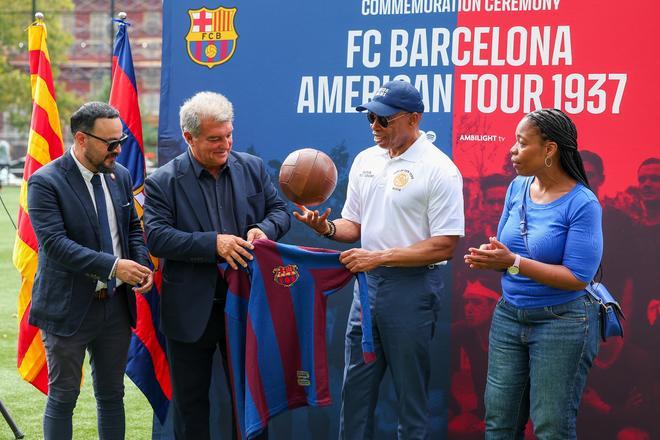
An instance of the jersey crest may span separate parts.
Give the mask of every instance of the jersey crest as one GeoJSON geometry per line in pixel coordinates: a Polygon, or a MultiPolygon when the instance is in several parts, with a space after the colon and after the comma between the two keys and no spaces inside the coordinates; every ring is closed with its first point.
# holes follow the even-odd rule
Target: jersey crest
{"type": "Polygon", "coordinates": [[[273,269],[274,281],[278,284],[285,287],[290,287],[298,280],[300,275],[298,270],[298,266],[293,264],[289,265],[283,266],[278,266],[273,269]]]}

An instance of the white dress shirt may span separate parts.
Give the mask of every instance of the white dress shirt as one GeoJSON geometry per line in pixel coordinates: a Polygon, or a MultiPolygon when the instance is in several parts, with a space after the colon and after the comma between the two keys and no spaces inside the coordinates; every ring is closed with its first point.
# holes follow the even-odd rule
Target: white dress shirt
{"type": "MultiPolygon", "coordinates": [[[[113,253],[118,258],[114,261],[116,266],[118,259],[122,257],[121,247],[117,221],[113,202],[103,174],[101,177],[100,181],[101,181],[106,203],[108,219],[113,247],[113,253]]],[[[73,146],[69,151],[72,156],[82,175],[92,201],[96,211],[96,204],[93,187],[91,181],[94,173],[87,169],[77,158],[73,151],[73,146]]],[[[97,291],[107,287],[107,283],[98,280],[96,289],[97,291]]],[[[117,279],[116,284],[117,288],[122,283],[122,280],[117,279]]],[[[110,275],[108,274],[108,280],[110,275]]]]}

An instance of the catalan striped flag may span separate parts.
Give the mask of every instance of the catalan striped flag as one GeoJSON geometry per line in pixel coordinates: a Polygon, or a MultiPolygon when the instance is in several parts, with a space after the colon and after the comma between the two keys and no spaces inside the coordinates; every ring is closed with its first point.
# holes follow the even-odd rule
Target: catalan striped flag
{"type": "Polygon", "coordinates": [[[236,12],[236,9],[229,9],[221,7],[213,12],[212,20],[213,32],[224,32],[228,31],[233,32],[235,31],[234,26],[234,16],[236,12]]]}
{"type": "Polygon", "coordinates": [[[28,28],[29,62],[33,107],[26,158],[20,195],[20,204],[18,212],[18,230],[13,253],[13,263],[22,276],[22,283],[18,299],[18,320],[19,324],[18,339],[17,367],[22,378],[44,393],[48,394],[48,380],[45,350],[43,346],[39,329],[28,323],[33,282],[37,270],[38,250],[37,240],[28,215],[27,198],[27,181],[35,171],[63,154],[63,143],[50,62],[47,46],[47,29],[42,20],[38,20],[28,28]]]}
{"type": "MultiPolygon", "coordinates": [[[[136,296],[137,310],[137,322],[131,341],[126,373],[147,398],[160,422],[164,423],[172,394],[169,370],[166,357],[166,343],[163,335],[159,332],[160,272],[156,272],[154,287],[149,293],[136,296]]],[[[109,103],[119,111],[124,131],[128,137],[117,160],[131,172],[136,208],[141,219],[143,211],[144,196],[143,192],[146,173],[141,121],[136,80],[126,22],[122,20],[114,20],[118,25],[118,31],[115,38],[112,71],[112,82],[109,103]]]]}

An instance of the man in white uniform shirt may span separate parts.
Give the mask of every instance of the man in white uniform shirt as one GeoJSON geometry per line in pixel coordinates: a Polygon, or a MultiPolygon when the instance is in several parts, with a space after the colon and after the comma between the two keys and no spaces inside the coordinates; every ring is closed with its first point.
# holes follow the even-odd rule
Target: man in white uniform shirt
{"type": "Polygon", "coordinates": [[[327,238],[343,242],[361,241],[362,246],[341,253],[341,262],[353,272],[367,272],[377,361],[370,364],[363,363],[361,349],[361,312],[357,294],[352,305],[346,336],[345,368],[340,425],[340,438],[353,440],[372,438],[374,427],[374,411],[377,403],[379,386],[386,369],[390,368],[396,392],[399,418],[398,435],[400,439],[424,439],[428,437],[428,388],[430,372],[430,345],[443,283],[437,266],[451,259],[458,240],[464,233],[462,178],[455,165],[418,130],[424,107],[420,93],[406,81],[390,81],[378,90],[371,101],[357,107],[358,112],[366,110],[376,145],[358,153],[351,168],[346,201],[340,219],[328,221],[329,209],[322,214],[303,208],[293,216],[327,238]]]}

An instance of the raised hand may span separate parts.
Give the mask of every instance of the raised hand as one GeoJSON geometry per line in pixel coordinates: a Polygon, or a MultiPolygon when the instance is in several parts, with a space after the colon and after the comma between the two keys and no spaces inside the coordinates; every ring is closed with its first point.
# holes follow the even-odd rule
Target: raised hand
{"type": "Polygon", "coordinates": [[[328,224],[327,219],[331,211],[330,207],[326,209],[323,214],[320,214],[318,210],[311,211],[303,205],[295,204],[301,212],[294,211],[293,216],[298,220],[305,224],[321,235],[328,233],[330,231],[330,227],[328,224]]]}

